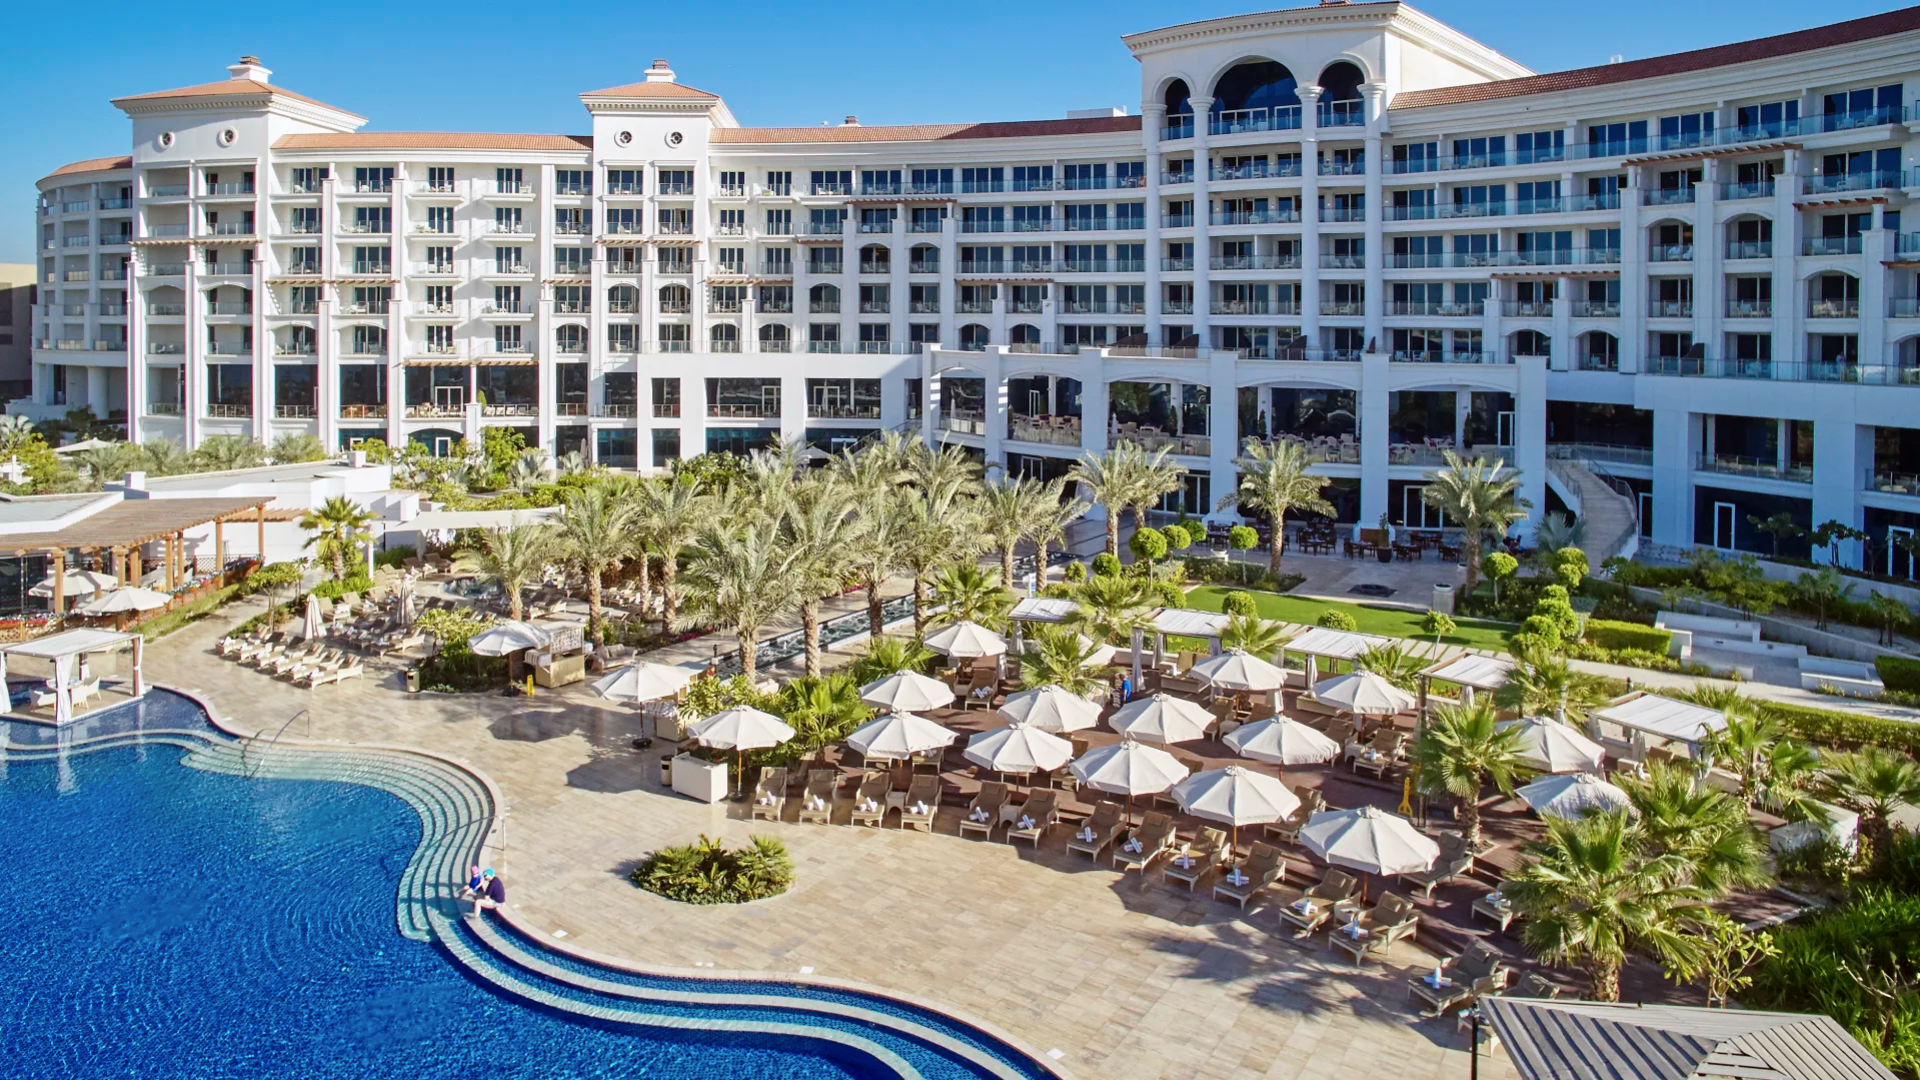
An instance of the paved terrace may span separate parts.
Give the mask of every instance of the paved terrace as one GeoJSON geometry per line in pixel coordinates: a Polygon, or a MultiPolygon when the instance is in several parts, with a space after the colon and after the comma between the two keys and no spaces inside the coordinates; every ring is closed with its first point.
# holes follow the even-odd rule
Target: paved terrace
{"type": "MultiPolygon", "coordinates": [[[[1417,1020],[1402,981],[1434,961],[1410,942],[1396,945],[1389,963],[1358,970],[1317,943],[1304,949],[1278,934],[1271,905],[1246,911],[1172,889],[1158,878],[1127,877],[1063,855],[1064,830],[1037,854],[954,835],[961,810],[949,806],[935,835],[783,823],[747,826],[740,807],[707,807],[661,792],[657,753],[631,750],[638,721],[623,708],[605,706],[578,687],[533,699],[403,694],[397,669],[375,664],[366,679],[309,692],[213,655],[213,641],[255,607],[239,605],[155,645],[146,663],[157,681],[199,691],[242,722],[275,729],[300,709],[311,708],[311,737],[410,744],[464,758],[493,776],[510,802],[501,869],[520,914],[532,925],[565,932],[573,946],[657,964],[816,974],[854,980],[956,1008],[1000,1025],[1040,1052],[1059,1049],[1061,1065],[1080,1078],[1449,1077],[1467,1075],[1466,1042],[1451,1020],[1417,1020]],[[799,866],[797,886],[785,897],[744,907],[695,907],[672,903],[635,889],[624,875],[645,852],[707,832],[737,843],[756,831],[786,840],[799,866]]],[[[1516,1075],[1497,1053],[1481,1061],[1487,1080],[1516,1075]]]]}

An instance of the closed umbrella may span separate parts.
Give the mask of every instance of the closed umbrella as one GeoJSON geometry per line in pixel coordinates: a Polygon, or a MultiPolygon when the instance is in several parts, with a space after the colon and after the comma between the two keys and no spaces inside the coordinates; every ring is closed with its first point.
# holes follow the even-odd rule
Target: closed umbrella
{"type": "Polygon", "coordinates": [[[1051,684],[1010,695],[997,712],[1010,721],[1023,722],[1036,729],[1056,733],[1063,733],[1091,728],[1097,725],[1102,709],[1099,704],[1056,685],[1051,684]]]}
{"type": "Polygon", "coordinates": [[[928,648],[955,659],[975,658],[1002,655],[1007,651],[1007,644],[1001,636],[972,621],[959,621],[930,635],[923,642],[928,648]]]}
{"type": "Polygon", "coordinates": [[[1386,875],[1421,872],[1430,869],[1440,853],[1436,843],[1413,826],[1407,819],[1372,806],[1364,806],[1353,809],[1323,811],[1313,815],[1299,833],[1298,842],[1329,864],[1343,866],[1369,874],[1386,875]]]}
{"type": "Polygon", "coordinates": [[[1525,717],[1497,724],[1499,730],[1519,729],[1521,733],[1515,743],[1520,762],[1539,772],[1554,774],[1597,772],[1602,768],[1605,757],[1605,748],[1567,724],[1543,717],[1525,717]]]}
{"type": "Polygon", "coordinates": [[[416,608],[414,590],[411,579],[405,580],[399,590],[399,597],[397,615],[401,626],[411,626],[416,620],[416,608]]]}
{"type": "Polygon", "coordinates": [[[485,656],[503,656],[526,649],[546,646],[552,639],[548,631],[524,622],[504,620],[469,639],[468,645],[473,654],[485,656]]]}
{"type": "Polygon", "coordinates": [[[1518,789],[1515,793],[1542,817],[1577,818],[1589,812],[1610,812],[1623,809],[1636,814],[1627,792],[1589,772],[1548,776],[1518,789]]]}
{"type": "Polygon", "coordinates": [[[599,696],[612,700],[636,703],[653,701],[675,696],[688,685],[697,672],[686,668],[653,662],[641,662],[618,668],[591,684],[592,691],[599,696]]]}
{"type": "Polygon", "coordinates": [[[1237,828],[1243,825],[1264,824],[1283,820],[1301,806],[1299,798],[1277,778],[1235,765],[1196,773],[1175,786],[1171,792],[1181,809],[1195,816],[1228,824],[1233,831],[1232,844],[1237,847],[1237,828]]]}
{"type": "Polygon", "coordinates": [[[1335,710],[1356,715],[1390,716],[1414,708],[1417,703],[1413,697],[1376,673],[1362,670],[1322,680],[1313,685],[1310,694],[1319,703],[1335,710]]]}
{"type": "Polygon", "coordinates": [[[1212,713],[1198,703],[1164,694],[1157,694],[1129,702],[1114,713],[1108,721],[1113,730],[1129,737],[1150,742],[1173,743],[1202,738],[1215,719],[1212,713]]]}
{"type": "Polygon", "coordinates": [[[1284,670],[1243,650],[1233,649],[1193,665],[1188,674],[1214,687],[1230,691],[1267,692],[1281,689],[1285,680],[1284,670]]]}
{"type": "Polygon", "coordinates": [[[1073,747],[1068,740],[1021,722],[1016,722],[1007,726],[978,733],[970,737],[964,756],[973,763],[997,772],[1023,776],[1038,772],[1049,772],[1064,766],[1072,759],[1073,747]]]}
{"type": "Polygon", "coordinates": [[[916,755],[948,746],[957,737],[957,733],[931,720],[909,713],[889,713],[861,726],[847,737],[848,746],[868,757],[900,760],[909,759],[916,755]]]}
{"type": "Polygon", "coordinates": [[[309,593],[305,609],[302,631],[303,639],[314,639],[320,637],[324,632],[324,625],[319,596],[309,593]]]}
{"type": "Polygon", "coordinates": [[[1319,731],[1288,717],[1281,716],[1244,725],[1224,737],[1224,743],[1236,753],[1251,760],[1273,763],[1284,766],[1323,763],[1334,760],[1341,754],[1342,746],[1319,731]]]}
{"type": "Polygon", "coordinates": [[[75,608],[80,614],[94,616],[153,610],[166,606],[172,598],[167,594],[136,586],[116,588],[101,594],[75,608]]]}
{"type": "Polygon", "coordinates": [[[898,672],[860,687],[861,700],[873,706],[893,712],[918,712],[950,705],[954,700],[953,690],[944,682],[916,672],[898,672]]]}
{"type": "Polygon", "coordinates": [[[778,717],[748,706],[738,705],[704,718],[688,729],[688,734],[701,745],[717,749],[736,749],[739,779],[744,785],[744,751],[752,749],[766,749],[783,744],[794,736],[795,730],[778,717]]]}
{"type": "Polygon", "coordinates": [[[1121,794],[1127,798],[1129,820],[1131,798],[1137,795],[1151,795],[1166,791],[1189,774],[1189,770],[1167,751],[1141,743],[1129,737],[1117,743],[1091,750],[1072,763],[1070,770],[1081,784],[1108,793],[1121,794]]]}

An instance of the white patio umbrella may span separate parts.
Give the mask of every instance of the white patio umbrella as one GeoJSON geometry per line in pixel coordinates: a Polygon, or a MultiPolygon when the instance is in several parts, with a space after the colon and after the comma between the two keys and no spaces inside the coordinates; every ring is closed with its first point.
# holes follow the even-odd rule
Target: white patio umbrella
{"type": "Polygon", "coordinates": [[[1013,722],[1023,722],[1036,729],[1056,733],[1062,733],[1091,728],[1097,724],[1103,708],[1098,704],[1056,685],[1050,684],[1010,695],[997,711],[1000,715],[1013,722]]]}
{"type": "Polygon", "coordinates": [[[1334,760],[1341,754],[1341,745],[1317,730],[1288,717],[1281,716],[1244,725],[1224,737],[1224,743],[1236,753],[1251,760],[1271,763],[1284,766],[1322,763],[1334,760]]]}
{"type": "Polygon", "coordinates": [[[1618,787],[1589,772],[1548,776],[1518,789],[1515,793],[1542,817],[1577,818],[1590,811],[1607,812],[1624,809],[1631,813],[1635,812],[1627,793],[1618,787]]]}
{"type": "Polygon", "coordinates": [[[1429,870],[1439,854],[1438,844],[1420,832],[1406,818],[1391,814],[1372,806],[1362,806],[1354,809],[1322,811],[1313,815],[1298,837],[1301,844],[1328,863],[1358,870],[1365,874],[1389,875],[1429,870]]]}
{"type": "Polygon", "coordinates": [[[1166,791],[1189,774],[1189,770],[1167,751],[1141,743],[1130,737],[1119,742],[1091,750],[1072,763],[1071,772],[1082,785],[1113,794],[1121,794],[1127,798],[1129,820],[1131,798],[1137,795],[1151,795],[1166,791]]]}
{"type": "Polygon", "coordinates": [[[305,608],[302,631],[302,637],[306,639],[319,638],[324,632],[324,625],[319,596],[309,593],[305,608]]]}
{"type": "Polygon", "coordinates": [[[653,701],[675,696],[690,683],[697,672],[682,667],[643,661],[619,668],[590,684],[592,691],[597,695],[611,700],[638,703],[653,701]]]}
{"type": "Polygon", "coordinates": [[[895,760],[911,759],[914,755],[949,746],[958,734],[931,720],[909,713],[897,712],[884,715],[860,727],[847,737],[847,745],[867,757],[895,760]]]}
{"type": "Polygon", "coordinates": [[[1275,665],[1243,650],[1233,649],[1193,665],[1188,674],[1216,688],[1233,691],[1268,692],[1280,689],[1284,684],[1285,672],[1275,665]]]}
{"type": "Polygon", "coordinates": [[[917,712],[950,705],[955,697],[951,688],[944,682],[916,672],[898,672],[860,687],[861,700],[873,706],[895,712],[917,712]]]}
{"type": "Polygon", "coordinates": [[[1001,636],[972,621],[960,621],[930,634],[923,642],[928,648],[956,659],[985,657],[1003,655],[1007,650],[1007,643],[1001,636]]]}
{"type": "Polygon", "coordinates": [[[1195,774],[1175,786],[1172,795],[1182,810],[1199,817],[1228,824],[1233,831],[1231,841],[1237,847],[1237,829],[1241,826],[1282,821],[1300,806],[1300,799],[1277,778],[1234,765],[1195,774]]]}
{"type": "Polygon", "coordinates": [[[503,620],[471,638],[468,643],[470,650],[477,655],[488,656],[504,656],[514,652],[546,645],[552,640],[548,631],[524,622],[503,620]]]}
{"type": "Polygon", "coordinates": [[[130,586],[110,590],[80,605],[76,609],[80,614],[94,616],[153,610],[166,606],[172,598],[167,594],[136,586],[130,586]]]}
{"type": "Polygon", "coordinates": [[[1173,743],[1202,738],[1215,718],[1209,710],[1195,702],[1161,693],[1129,702],[1114,713],[1108,721],[1113,730],[1129,737],[1150,742],[1173,743]]]}
{"type": "Polygon", "coordinates": [[[778,717],[748,706],[737,705],[702,719],[689,728],[687,733],[701,745],[716,749],[736,749],[740,785],[744,783],[744,754],[745,750],[769,748],[783,744],[794,736],[795,730],[778,717]]]}
{"type": "Polygon", "coordinates": [[[1602,768],[1605,757],[1604,748],[1568,724],[1542,717],[1524,717],[1500,723],[1496,727],[1502,731],[1517,728],[1521,731],[1516,746],[1520,760],[1529,767],[1544,773],[1555,774],[1597,772],[1602,768]]]}
{"type": "MultiPolygon", "coordinates": [[[[111,575],[85,569],[68,569],[61,576],[63,597],[70,598],[113,589],[118,583],[111,575]]],[[[27,590],[32,595],[40,597],[52,597],[54,580],[50,575],[27,590]]]]}
{"type": "Polygon", "coordinates": [[[1060,768],[1072,759],[1073,747],[1068,740],[1022,722],[1015,722],[1007,726],[980,732],[970,737],[964,755],[971,762],[997,772],[1024,776],[1037,772],[1047,772],[1060,768]]]}
{"type": "Polygon", "coordinates": [[[1373,715],[1388,716],[1414,708],[1416,704],[1414,697],[1374,672],[1362,670],[1321,680],[1312,687],[1310,694],[1319,703],[1342,712],[1358,715],[1373,715]]]}

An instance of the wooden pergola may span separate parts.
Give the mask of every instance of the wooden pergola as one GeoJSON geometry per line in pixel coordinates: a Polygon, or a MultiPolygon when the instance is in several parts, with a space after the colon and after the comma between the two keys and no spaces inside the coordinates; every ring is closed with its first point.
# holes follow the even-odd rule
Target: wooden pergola
{"type": "Polygon", "coordinates": [[[224,553],[224,526],[229,523],[253,525],[257,529],[258,548],[264,557],[266,521],[284,515],[268,511],[269,498],[193,498],[189,499],[126,499],[56,531],[0,536],[0,555],[15,557],[45,556],[50,559],[49,577],[52,583],[51,609],[58,614],[64,606],[64,579],[69,551],[79,555],[104,554],[114,579],[121,584],[136,584],[143,574],[141,549],[148,543],[164,543],[165,588],[170,592],[180,587],[187,574],[184,534],[187,530],[209,524],[213,525],[216,557],[224,553]]]}

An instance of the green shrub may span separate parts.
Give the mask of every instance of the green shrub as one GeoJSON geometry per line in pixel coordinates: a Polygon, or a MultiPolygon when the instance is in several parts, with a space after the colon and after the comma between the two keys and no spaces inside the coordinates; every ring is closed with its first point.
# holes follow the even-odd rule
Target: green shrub
{"type": "Polygon", "coordinates": [[[1170,551],[1184,550],[1196,543],[1204,542],[1205,537],[1203,526],[1197,539],[1192,527],[1195,523],[1177,521],[1161,529],[1170,551]]]}
{"type": "Polygon", "coordinates": [[[373,585],[371,578],[363,573],[358,573],[341,580],[330,579],[322,582],[313,589],[311,593],[325,600],[335,600],[346,594],[351,593],[363,595],[371,590],[373,585]]]}
{"type": "Polygon", "coordinates": [[[1257,614],[1257,605],[1252,595],[1248,592],[1235,590],[1225,593],[1222,598],[1222,610],[1224,614],[1251,617],[1257,614]]]}
{"type": "Polygon", "coordinates": [[[1886,993],[1880,979],[1884,973],[1904,978],[1920,964],[1920,897],[1876,889],[1863,891],[1849,903],[1780,929],[1775,938],[1781,952],[1758,968],[1745,1005],[1820,1013],[1832,1016],[1895,1073],[1909,1077],[1920,1074],[1920,996],[1909,991],[1886,993]]]}
{"type": "Polygon", "coordinates": [[[1337,630],[1353,632],[1358,630],[1358,622],[1350,613],[1336,609],[1328,609],[1319,616],[1316,624],[1321,627],[1337,630]]]}
{"type": "Polygon", "coordinates": [[[1790,734],[1806,742],[1848,748],[1873,745],[1920,755],[1920,724],[1868,715],[1761,700],[1754,704],[1760,715],[1777,723],[1790,734]]]}
{"type": "Polygon", "coordinates": [[[1882,656],[1876,659],[1877,673],[1889,691],[1920,692],[1920,660],[1904,657],[1882,656]]]}
{"type": "Polygon", "coordinates": [[[729,850],[719,841],[702,835],[698,843],[656,850],[629,874],[632,881],[643,889],[677,901],[697,904],[744,903],[782,894],[791,886],[796,867],[782,842],[769,836],[751,836],[748,846],[729,850]]]}
{"type": "Polygon", "coordinates": [[[1070,583],[1084,582],[1087,577],[1087,566],[1082,562],[1074,561],[1067,564],[1063,573],[1066,581],[1070,583]]]}
{"type": "Polygon", "coordinates": [[[1141,527],[1130,537],[1128,547],[1137,559],[1150,564],[1165,558],[1169,547],[1168,541],[1161,531],[1150,527],[1141,527]]]}
{"type": "Polygon", "coordinates": [[[1056,599],[1073,599],[1074,591],[1072,584],[1065,582],[1051,582],[1039,590],[1039,596],[1043,598],[1056,599]]]}
{"type": "Polygon", "coordinates": [[[1672,638],[1671,632],[1653,627],[1607,619],[1591,618],[1586,622],[1585,641],[1607,651],[1636,650],[1663,656],[1669,654],[1672,638]]]}
{"type": "Polygon", "coordinates": [[[1106,552],[1102,552],[1095,555],[1092,561],[1092,574],[1101,577],[1117,577],[1122,575],[1122,565],[1117,556],[1106,552]]]}
{"type": "Polygon", "coordinates": [[[1186,593],[1176,582],[1168,580],[1160,580],[1153,583],[1152,588],[1161,606],[1173,608],[1184,608],[1186,603],[1186,593]]]}
{"type": "Polygon", "coordinates": [[[417,555],[415,548],[410,545],[397,545],[384,551],[376,553],[375,560],[376,568],[382,567],[395,568],[401,567],[406,559],[412,558],[417,555]]]}
{"type": "Polygon", "coordinates": [[[1577,590],[1590,572],[1589,562],[1585,553],[1578,548],[1569,547],[1561,549],[1554,554],[1552,567],[1554,575],[1567,590],[1577,590]]]}
{"type": "Polygon", "coordinates": [[[288,588],[297,585],[303,576],[302,567],[290,562],[278,562],[262,565],[245,579],[241,586],[240,595],[252,595],[263,590],[288,588]]]}
{"type": "Polygon", "coordinates": [[[1236,525],[1229,530],[1228,541],[1230,547],[1237,550],[1250,550],[1259,544],[1259,536],[1257,530],[1250,526],[1242,525],[1236,525]]]}
{"type": "Polygon", "coordinates": [[[1447,614],[1439,611],[1430,610],[1422,617],[1421,626],[1424,633],[1434,635],[1436,639],[1454,633],[1457,628],[1455,620],[1447,614]]]}

